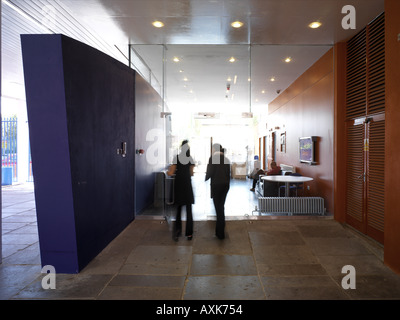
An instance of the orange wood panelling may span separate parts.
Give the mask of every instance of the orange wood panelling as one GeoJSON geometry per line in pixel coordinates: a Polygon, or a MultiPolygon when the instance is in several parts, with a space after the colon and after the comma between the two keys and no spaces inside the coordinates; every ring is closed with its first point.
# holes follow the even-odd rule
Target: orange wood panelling
{"type": "Polygon", "coordinates": [[[332,48],[301,76],[287,89],[269,105],[268,128],[280,128],[275,130],[278,137],[286,131],[286,152],[275,149],[277,163],[296,166],[296,171],[315,180],[307,184],[311,190],[305,190],[305,196],[318,196],[324,198],[328,213],[334,213],[333,184],[334,120],[334,52],[332,48]],[[319,165],[311,166],[299,163],[298,139],[303,136],[319,136],[316,157],[319,165]]]}

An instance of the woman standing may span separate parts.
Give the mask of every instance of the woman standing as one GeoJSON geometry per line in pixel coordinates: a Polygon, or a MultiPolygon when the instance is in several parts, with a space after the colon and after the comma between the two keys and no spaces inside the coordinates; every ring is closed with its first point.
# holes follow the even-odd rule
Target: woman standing
{"type": "Polygon", "coordinates": [[[212,155],[210,158],[207,168],[206,176],[205,180],[211,179],[211,196],[213,200],[217,217],[216,228],[216,236],[221,240],[225,238],[225,202],[228,192],[230,188],[230,180],[231,168],[229,159],[226,158],[224,154],[224,150],[220,144],[214,144],[212,147],[212,155]]]}
{"type": "Polygon", "coordinates": [[[192,204],[194,204],[194,196],[191,181],[191,177],[193,176],[195,164],[193,159],[190,155],[190,148],[187,140],[183,140],[181,147],[181,151],[174,160],[173,165],[170,166],[168,173],[169,177],[175,174],[175,184],[174,188],[175,196],[175,203],[177,207],[176,219],[173,230],[173,239],[178,242],[178,238],[182,233],[182,224],[181,215],[182,207],[186,206],[187,217],[185,234],[188,240],[192,240],[193,234],[193,227],[192,204]]]}

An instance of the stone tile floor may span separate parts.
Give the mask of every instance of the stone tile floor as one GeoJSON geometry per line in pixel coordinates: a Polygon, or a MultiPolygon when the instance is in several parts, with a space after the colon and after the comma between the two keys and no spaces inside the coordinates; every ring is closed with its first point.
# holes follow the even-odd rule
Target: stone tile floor
{"type": "Polygon", "coordinates": [[[215,221],[195,221],[194,239],[188,242],[185,237],[174,243],[171,237],[170,225],[159,217],[143,216],[138,218],[108,246],[78,275],[56,274],[56,290],[43,290],[41,284],[42,279],[33,190],[30,184],[3,189],[3,262],[0,268],[0,299],[5,300],[59,299],[88,300],[306,300],[400,299],[400,278],[382,263],[383,247],[329,217],[267,217],[242,219],[227,221],[226,231],[227,237],[222,241],[214,237],[215,221]],[[356,289],[344,290],[341,284],[344,276],[341,272],[344,265],[353,265],[356,271],[356,289]]]}

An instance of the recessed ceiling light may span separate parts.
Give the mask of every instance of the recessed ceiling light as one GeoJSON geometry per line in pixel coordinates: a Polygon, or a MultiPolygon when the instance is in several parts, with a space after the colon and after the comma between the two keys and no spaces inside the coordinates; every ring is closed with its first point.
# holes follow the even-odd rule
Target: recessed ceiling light
{"type": "Polygon", "coordinates": [[[180,59],[178,57],[174,57],[173,60],[175,62],[180,62],[180,59]]]}
{"type": "Polygon", "coordinates": [[[230,25],[234,28],[241,28],[243,26],[243,22],[239,21],[236,21],[234,22],[230,25]]]}
{"type": "Polygon", "coordinates": [[[233,63],[237,60],[233,57],[231,57],[229,60],[229,62],[233,63]]]}
{"type": "Polygon", "coordinates": [[[288,57],[284,60],[286,63],[290,63],[292,60],[292,58],[290,57],[288,57]]]}
{"type": "Polygon", "coordinates": [[[152,24],[153,26],[157,28],[161,28],[164,27],[164,23],[160,21],[154,21],[152,24]]]}
{"type": "Polygon", "coordinates": [[[310,22],[309,27],[313,29],[317,29],[317,28],[321,27],[322,23],[318,21],[315,21],[311,23],[310,22]]]}
{"type": "Polygon", "coordinates": [[[188,78],[186,77],[183,79],[186,83],[188,80],[188,78]]]}
{"type": "Polygon", "coordinates": [[[261,93],[264,94],[265,94],[265,90],[262,90],[261,93]]]}
{"type": "Polygon", "coordinates": [[[270,80],[271,82],[275,82],[276,81],[275,77],[271,77],[270,80]]]}

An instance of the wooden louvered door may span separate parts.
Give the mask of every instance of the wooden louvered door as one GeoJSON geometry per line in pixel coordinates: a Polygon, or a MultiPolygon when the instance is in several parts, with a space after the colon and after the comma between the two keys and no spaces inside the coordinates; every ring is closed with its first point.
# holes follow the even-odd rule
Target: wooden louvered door
{"type": "Polygon", "coordinates": [[[384,220],[384,188],[385,122],[384,114],[367,117],[347,122],[347,182],[346,219],[347,223],[378,241],[383,243],[384,220]]]}
{"type": "Polygon", "coordinates": [[[354,121],[348,121],[346,126],[347,134],[347,155],[346,174],[347,178],[346,193],[346,222],[365,234],[366,233],[365,214],[365,200],[366,196],[365,191],[365,166],[364,141],[365,133],[364,118],[354,121]]]}
{"type": "Polygon", "coordinates": [[[347,179],[346,190],[346,222],[379,242],[383,243],[384,219],[384,204],[385,120],[385,56],[384,13],[351,39],[347,42],[347,72],[346,95],[346,121],[347,151],[346,175],[347,179]]]}
{"type": "Polygon", "coordinates": [[[380,242],[383,243],[384,235],[384,177],[385,155],[385,120],[384,115],[379,115],[368,118],[365,131],[367,137],[365,149],[366,159],[367,159],[366,166],[366,234],[380,242]]]}

